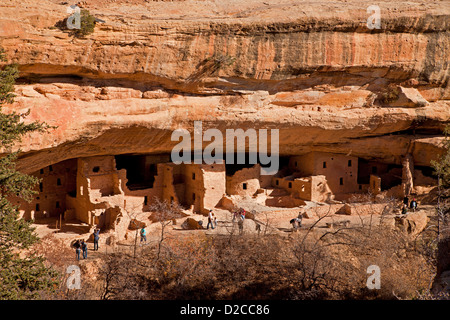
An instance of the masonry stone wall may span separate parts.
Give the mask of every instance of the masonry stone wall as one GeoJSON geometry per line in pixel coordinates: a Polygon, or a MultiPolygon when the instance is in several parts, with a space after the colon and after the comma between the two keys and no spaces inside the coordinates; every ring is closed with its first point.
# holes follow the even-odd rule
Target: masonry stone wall
{"type": "Polygon", "coordinates": [[[38,193],[34,195],[31,202],[27,202],[22,199],[15,197],[11,197],[11,202],[20,206],[19,212],[20,216],[27,220],[37,219],[45,217],[58,217],[64,214],[67,206],[66,201],[66,195],[69,193],[75,193],[76,189],[76,175],[77,169],[76,165],[77,159],[70,159],[41,169],[31,174],[32,175],[43,180],[34,188],[38,193]]]}
{"type": "Polygon", "coordinates": [[[289,163],[289,167],[304,176],[315,176],[322,175],[326,177],[327,183],[332,193],[335,195],[357,192],[359,189],[357,178],[358,178],[358,158],[350,156],[336,154],[316,152],[312,152],[302,156],[291,158],[289,163]]]}
{"type": "Polygon", "coordinates": [[[244,168],[240,170],[236,171],[234,175],[226,177],[226,193],[229,195],[252,196],[256,193],[257,190],[261,188],[260,177],[261,168],[259,164],[257,164],[250,168],[244,168]]]}

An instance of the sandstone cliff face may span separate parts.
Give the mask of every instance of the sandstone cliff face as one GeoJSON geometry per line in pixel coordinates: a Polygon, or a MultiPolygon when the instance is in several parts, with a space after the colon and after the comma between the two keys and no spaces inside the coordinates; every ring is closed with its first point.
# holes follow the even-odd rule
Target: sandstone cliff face
{"type": "Polygon", "coordinates": [[[137,1],[82,1],[81,5],[105,23],[97,23],[94,34],[76,39],[54,25],[68,16],[66,3],[54,0],[31,1],[5,0],[0,5],[0,41],[10,61],[20,64],[21,77],[16,88],[16,103],[5,110],[32,111],[27,121],[38,119],[59,127],[47,134],[27,136],[20,147],[24,152],[18,168],[30,173],[50,164],[77,157],[131,153],[169,153],[178,142],[171,141],[171,132],[179,127],[193,131],[193,120],[202,120],[204,129],[217,128],[223,132],[228,128],[280,129],[280,155],[299,155],[311,151],[333,152],[398,164],[408,152],[416,165],[427,166],[440,152],[441,131],[450,118],[449,58],[450,54],[450,6],[448,1],[411,1],[406,4],[381,2],[381,29],[369,30],[366,24],[368,3],[363,1],[313,1],[306,4],[288,0],[260,1],[175,1],[171,2],[137,1]]]}

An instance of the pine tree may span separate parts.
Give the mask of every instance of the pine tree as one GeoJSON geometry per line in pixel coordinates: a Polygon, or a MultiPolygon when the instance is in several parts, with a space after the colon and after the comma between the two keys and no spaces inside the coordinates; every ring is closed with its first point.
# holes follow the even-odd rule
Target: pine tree
{"type": "MultiPolygon", "coordinates": [[[[51,127],[44,123],[35,122],[25,123],[21,120],[30,113],[3,113],[2,109],[4,104],[12,103],[14,99],[13,88],[19,73],[17,65],[12,64],[0,68],[0,142],[1,154],[7,154],[0,158],[0,299],[30,299],[39,297],[40,292],[53,288],[56,283],[56,272],[45,266],[44,259],[32,252],[31,247],[39,240],[32,227],[31,223],[19,218],[18,207],[13,205],[7,198],[11,196],[17,196],[29,202],[36,192],[33,187],[40,181],[36,178],[17,171],[15,162],[21,150],[12,151],[14,144],[20,142],[22,137],[28,133],[35,132],[45,132],[51,127]]],[[[0,62],[6,62],[4,50],[0,47],[0,62]]]]}

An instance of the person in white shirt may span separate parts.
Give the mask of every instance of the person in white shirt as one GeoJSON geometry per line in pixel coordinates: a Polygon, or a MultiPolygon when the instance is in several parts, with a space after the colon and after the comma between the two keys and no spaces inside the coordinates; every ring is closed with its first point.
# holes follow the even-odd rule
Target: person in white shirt
{"type": "Polygon", "coordinates": [[[214,215],[211,209],[209,212],[208,220],[207,229],[209,229],[209,225],[211,225],[212,229],[214,229],[214,217],[213,217],[214,215]]]}

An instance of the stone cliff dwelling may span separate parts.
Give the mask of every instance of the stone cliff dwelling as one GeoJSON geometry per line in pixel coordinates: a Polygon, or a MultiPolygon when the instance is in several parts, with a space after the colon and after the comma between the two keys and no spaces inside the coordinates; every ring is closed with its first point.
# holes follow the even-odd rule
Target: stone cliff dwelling
{"type": "Polygon", "coordinates": [[[28,113],[27,121],[45,122],[56,127],[48,132],[31,133],[15,146],[21,150],[16,170],[43,178],[31,203],[14,200],[25,219],[64,218],[115,231],[118,238],[125,234],[129,221],[127,212],[148,212],[155,198],[177,202],[188,211],[204,214],[209,208],[238,206],[241,199],[271,208],[297,208],[314,202],[327,203],[349,201],[355,194],[402,198],[404,194],[425,191],[421,186],[436,186],[429,163],[443,153],[443,130],[450,121],[449,47],[448,1],[423,3],[426,7],[397,2],[382,2],[383,26],[381,30],[370,30],[365,26],[368,16],[366,2],[347,1],[340,12],[341,3],[293,3],[272,6],[257,0],[231,2],[211,10],[211,6],[186,5],[188,1],[136,1],[135,10],[124,10],[118,2],[82,1],[84,7],[104,21],[96,25],[92,33],[82,38],[74,38],[69,31],[57,27],[67,16],[67,5],[58,0],[26,1],[11,0],[0,4],[0,40],[7,62],[17,64],[20,72],[14,87],[14,103],[1,106],[4,112],[28,113]],[[279,130],[280,167],[273,176],[261,175],[260,164],[237,165],[224,162],[215,164],[173,164],[170,154],[176,144],[171,138],[174,131],[182,128],[193,134],[196,121],[202,121],[202,130],[215,129],[224,135],[227,129],[279,130]]]}
{"type": "MultiPolygon", "coordinates": [[[[305,205],[305,201],[326,202],[345,199],[354,194],[371,192],[375,194],[388,189],[392,196],[402,197],[404,193],[402,174],[403,166],[366,160],[351,156],[319,152],[310,152],[300,156],[281,157],[280,168],[276,175],[268,176],[261,175],[260,165],[238,164],[227,165],[225,162],[213,164],[175,164],[171,162],[170,155],[133,155],[99,156],[66,160],[41,169],[32,174],[42,179],[37,194],[32,202],[16,201],[20,206],[20,211],[25,220],[62,216],[65,221],[76,220],[108,230],[113,228],[119,238],[124,237],[130,218],[127,212],[147,212],[155,198],[168,201],[174,201],[193,212],[204,214],[213,208],[221,206],[223,197],[236,196],[247,198],[258,198],[259,202],[269,207],[297,207],[305,205]]],[[[428,168],[418,168],[414,173],[417,183],[435,183],[428,168]]]]}

